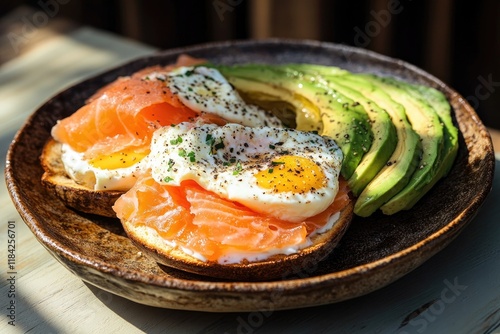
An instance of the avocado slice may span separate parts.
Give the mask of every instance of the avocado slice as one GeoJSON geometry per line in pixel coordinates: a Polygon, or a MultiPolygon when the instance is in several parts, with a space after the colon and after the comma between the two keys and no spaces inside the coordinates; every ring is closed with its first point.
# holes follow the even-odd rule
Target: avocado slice
{"type": "Polygon", "coordinates": [[[355,215],[367,217],[380,208],[384,214],[393,214],[401,210],[410,209],[437,181],[448,173],[452,166],[458,151],[458,130],[453,123],[450,106],[445,96],[435,88],[411,84],[391,78],[386,78],[368,74],[354,74],[336,67],[308,64],[293,64],[271,65],[248,64],[229,67],[216,66],[240,92],[244,98],[267,109],[286,109],[285,118],[293,119],[304,131],[317,131],[336,140],[345,155],[341,173],[348,181],[352,191],[358,197],[354,209],[355,215]],[[362,131],[368,134],[371,145],[360,145],[363,141],[362,131]],[[351,134],[357,136],[355,141],[351,141],[351,134]]]}
{"type": "Polygon", "coordinates": [[[388,112],[396,129],[398,139],[396,147],[394,151],[386,164],[365,188],[358,197],[355,205],[354,212],[359,216],[365,217],[369,216],[377,210],[407,185],[420,160],[421,148],[420,138],[414,130],[408,120],[404,106],[392,99],[391,96],[362,76],[353,74],[340,76],[335,81],[359,92],[376,103],[380,107],[388,112]]]}
{"type": "Polygon", "coordinates": [[[441,177],[446,176],[452,167],[456,156],[458,152],[458,128],[454,125],[451,113],[451,106],[443,93],[431,87],[420,85],[415,85],[407,84],[408,91],[413,94],[418,94],[432,106],[441,120],[443,127],[444,134],[443,161],[440,171],[441,177]]]}
{"type": "Polygon", "coordinates": [[[359,75],[387,92],[393,100],[405,106],[407,116],[413,128],[419,136],[422,144],[422,154],[417,168],[407,185],[392,198],[380,208],[383,213],[390,215],[402,210],[412,201],[414,197],[419,196],[423,188],[435,178],[441,162],[441,150],[443,146],[443,130],[440,119],[434,109],[423,99],[420,96],[412,94],[405,88],[405,84],[392,78],[385,78],[372,75],[359,75]]]}
{"type": "MultiPolygon", "coordinates": [[[[397,144],[397,136],[396,129],[388,113],[377,105],[374,101],[366,97],[357,90],[353,89],[341,84],[342,79],[337,76],[348,74],[349,72],[335,67],[307,64],[287,64],[282,66],[290,71],[298,71],[295,73],[310,81],[315,81],[323,83],[332,89],[360,103],[364,108],[370,120],[372,131],[374,136],[372,144],[369,150],[363,157],[360,163],[348,181],[351,190],[357,198],[366,186],[387,163],[393,152],[397,144]]],[[[361,81],[358,85],[365,85],[361,81]]]]}
{"type": "Polygon", "coordinates": [[[373,138],[368,116],[366,112],[359,102],[352,100],[322,84],[305,80],[292,76],[278,67],[258,64],[245,64],[247,65],[224,66],[215,66],[231,83],[233,77],[263,83],[271,87],[287,91],[296,99],[318,108],[323,126],[321,134],[333,138],[341,149],[344,156],[341,172],[344,178],[349,179],[359,164],[363,156],[371,146],[373,138]]]}
{"type": "Polygon", "coordinates": [[[245,102],[257,105],[271,112],[281,119],[286,126],[295,128],[302,131],[314,131],[320,133],[323,129],[320,112],[318,108],[307,100],[294,95],[291,91],[277,87],[271,86],[265,83],[238,77],[228,77],[227,79],[238,91],[245,102]]]}
{"type": "Polygon", "coordinates": [[[326,78],[329,80],[329,86],[336,90],[357,101],[363,106],[369,115],[374,138],[371,149],[365,155],[348,182],[355,196],[359,196],[367,185],[387,163],[392,155],[396,147],[398,139],[396,129],[388,113],[373,101],[365,97],[357,91],[339,83],[334,80],[326,78]]]}
{"type": "Polygon", "coordinates": [[[412,196],[408,196],[405,200],[406,204],[401,210],[411,209],[419,199],[423,197],[440,179],[448,174],[453,164],[458,151],[458,129],[453,123],[451,115],[451,107],[443,93],[431,87],[420,85],[414,85],[402,82],[398,82],[400,86],[404,88],[409,94],[418,99],[425,101],[431,106],[438,117],[443,130],[443,143],[440,154],[440,158],[437,165],[434,169],[434,174],[426,184],[420,185],[417,191],[413,191],[412,196]]]}
{"type": "Polygon", "coordinates": [[[297,74],[304,73],[319,75],[324,76],[334,76],[350,74],[352,73],[348,71],[335,66],[320,65],[316,64],[304,63],[290,63],[288,64],[272,65],[277,68],[288,69],[297,71],[297,74]]]}

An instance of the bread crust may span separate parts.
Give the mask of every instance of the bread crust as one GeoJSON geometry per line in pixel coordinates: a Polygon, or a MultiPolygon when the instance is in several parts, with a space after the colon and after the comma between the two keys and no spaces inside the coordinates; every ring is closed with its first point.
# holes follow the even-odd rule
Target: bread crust
{"type": "Polygon", "coordinates": [[[205,262],[189,255],[177,248],[168,246],[155,230],[144,225],[136,226],[125,220],[122,224],[129,238],[146,254],[154,258],[157,262],[166,266],[200,275],[218,278],[242,281],[260,281],[276,279],[287,279],[308,276],[312,274],[318,263],[331,253],[341,239],[351,222],[353,215],[354,202],[352,198],[348,205],[341,211],[340,216],[332,228],[325,232],[312,237],[312,245],[293,254],[287,255],[274,255],[266,260],[233,264],[222,264],[212,261],[205,262]]]}
{"type": "Polygon", "coordinates": [[[115,202],[123,193],[122,191],[95,191],[77,183],[67,175],[63,164],[61,160],[61,144],[53,139],[49,139],[43,149],[40,159],[44,172],[41,179],[43,185],[48,191],[58,197],[69,207],[82,212],[108,217],[116,218],[116,215],[112,208],[115,202]]]}

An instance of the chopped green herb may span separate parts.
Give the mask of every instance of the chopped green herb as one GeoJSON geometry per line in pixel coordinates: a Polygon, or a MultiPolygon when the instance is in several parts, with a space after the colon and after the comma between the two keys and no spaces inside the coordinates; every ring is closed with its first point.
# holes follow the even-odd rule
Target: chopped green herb
{"type": "Polygon", "coordinates": [[[285,164],[285,162],[277,161],[272,161],[272,165],[274,166],[283,165],[285,164]]]}
{"type": "Polygon", "coordinates": [[[173,145],[177,145],[181,143],[182,143],[183,140],[181,136],[179,135],[176,139],[170,140],[170,144],[173,145]]]}
{"type": "Polygon", "coordinates": [[[215,150],[223,149],[225,146],[223,142],[222,141],[214,145],[215,150]]]}
{"type": "Polygon", "coordinates": [[[274,170],[275,169],[271,168],[269,169],[268,170],[269,175],[270,174],[274,172],[274,170]]]}
{"type": "Polygon", "coordinates": [[[233,172],[233,175],[237,175],[240,174],[240,173],[243,169],[241,163],[238,161],[236,164],[236,166],[233,172]]]}
{"type": "Polygon", "coordinates": [[[175,163],[173,159],[169,159],[167,165],[168,163],[168,167],[167,171],[171,171],[171,170],[175,163]]]}
{"type": "Polygon", "coordinates": [[[236,158],[230,158],[230,159],[224,162],[223,163],[224,166],[230,166],[236,163],[236,158]]]}
{"type": "Polygon", "coordinates": [[[275,145],[270,144],[269,147],[271,149],[275,149],[275,145]]]}
{"type": "Polygon", "coordinates": [[[164,178],[164,182],[168,182],[166,183],[173,181],[173,178],[169,176],[168,176],[164,178]]]}
{"type": "Polygon", "coordinates": [[[215,140],[211,134],[207,134],[206,137],[205,141],[207,145],[212,146],[214,145],[215,140]]]}
{"type": "Polygon", "coordinates": [[[187,151],[183,149],[179,149],[178,154],[181,157],[185,158],[189,158],[190,162],[196,162],[195,156],[195,152],[194,151],[186,152],[187,151]]]}

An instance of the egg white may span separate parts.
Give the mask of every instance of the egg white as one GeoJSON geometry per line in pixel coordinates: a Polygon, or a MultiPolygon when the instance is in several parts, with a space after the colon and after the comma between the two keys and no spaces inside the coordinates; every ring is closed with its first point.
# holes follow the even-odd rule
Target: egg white
{"type": "Polygon", "coordinates": [[[343,154],[333,140],[316,134],[281,128],[261,127],[252,128],[236,124],[228,124],[222,127],[210,124],[182,123],[175,126],[158,129],[153,136],[149,161],[153,178],[158,182],[164,184],[179,185],[184,180],[194,180],[202,187],[230,200],[240,203],[256,211],[281,219],[293,222],[298,222],[322,212],[332,203],[338,191],[338,180],[343,154]],[[306,192],[277,192],[257,186],[255,175],[262,170],[266,170],[274,159],[290,154],[312,160],[320,167],[324,174],[325,178],[323,187],[306,192]]]}
{"type": "Polygon", "coordinates": [[[84,153],[76,152],[68,144],[63,144],[61,151],[61,159],[64,165],[67,175],[77,183],[95,191],[106,190],[112,190],[125,191],[131,188],[134,184],[139,176],[144,175],[148,168],[147,157],[133,165],[125,168],[109,169],[103,169],[92,166],[84,157],[84,153]]]}
{"type": "Polygon", "coordinates": [[[215,114],[232,123],[236,123],[251,127],[260,126],[264,126],[283,127],[282,122],[274,115],[254,105],[247,104],[235,89],[218,70],[202,66],[197,67],[181,67],[170,72],[157,72],[146,75],[149,80],[159,80],[164,82],[171,92],[177,95],[184,105],[195,111],[215,114]]]}

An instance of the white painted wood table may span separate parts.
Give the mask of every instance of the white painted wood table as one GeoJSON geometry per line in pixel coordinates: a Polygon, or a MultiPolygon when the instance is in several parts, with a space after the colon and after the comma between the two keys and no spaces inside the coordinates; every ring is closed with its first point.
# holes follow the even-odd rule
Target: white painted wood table
{"type": "MultiPolygon", "coordinates": [[[[259,313],[205,313],[154,308],[138,304],[101,290],[83,282],[58,263],[37,241],[18,215],[7,193],[3,177],[1,182],[0,245],[0,333],[263,333],[500,333],[500,168],[497,164],[493,191],[476,217],[460,236],[445,249],[414,271],[389,286],[365,296],[341,303],[304,309],[259,313]],[[7,241],[15,238],[15,274],[9,274],[7,241]],[[15,236],[8,236],[8,229],[15,229],[15,236]],[[15,312],[10,305],[11,300],[15,300],[15,312]]],[[[153,48],[88,28],[80,28],[68,34],[52,38],[0,67],[0,152],[3,166],[8,145],[22,123],[38,106],[55,93],[75,81],[134,57],[154,52],[153,48]]]]}

